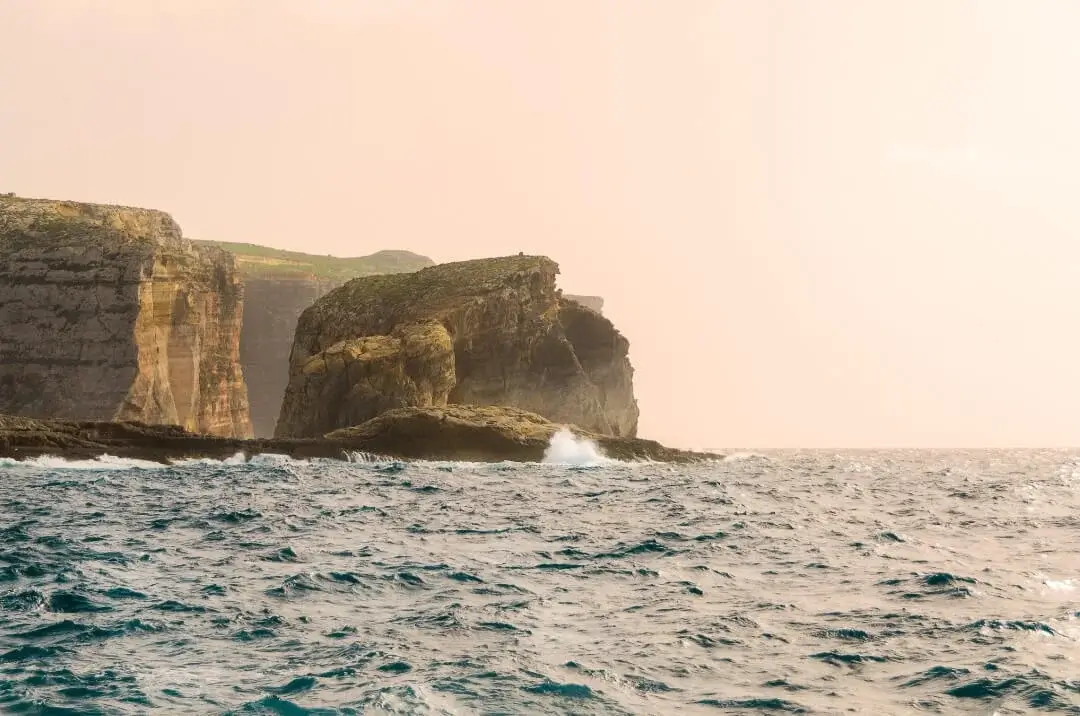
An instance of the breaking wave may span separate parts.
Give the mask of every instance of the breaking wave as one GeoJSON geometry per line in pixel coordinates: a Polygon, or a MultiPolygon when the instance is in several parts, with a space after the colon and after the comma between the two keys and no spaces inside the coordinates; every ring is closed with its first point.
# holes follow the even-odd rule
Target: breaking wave
{"type": "Polygon", "coordinates": [[[555,433],[551,438],[543,459],[543,464],[556,465],[583,466],[596,466],[611,462],[603,454],[598,445],[593,441],[575,436],[569,429],[564,428],[555,433]]]}

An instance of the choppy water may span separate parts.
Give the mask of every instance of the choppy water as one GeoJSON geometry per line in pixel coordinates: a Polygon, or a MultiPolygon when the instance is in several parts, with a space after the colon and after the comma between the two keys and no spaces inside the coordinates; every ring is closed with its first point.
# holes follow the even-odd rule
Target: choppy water
{"type": "Polygon", "coordinates": [[[658,465],[583,466],[296,462],[271,457],[238,464],[206,462],[161,468],[127,462],[0,464],[0,710],[23,714],[247,713],[616,714],[725,713],[1080,713],[1080,453],[1063,451],[1006,452],[772,453],[687,468],[658,465]]]}

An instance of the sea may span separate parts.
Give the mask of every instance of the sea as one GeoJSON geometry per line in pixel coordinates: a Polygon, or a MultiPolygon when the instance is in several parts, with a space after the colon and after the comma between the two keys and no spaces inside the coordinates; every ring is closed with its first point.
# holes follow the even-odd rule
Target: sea
{"type": "Polygon", "coordinates": [[[75,463],[56,458],[0,462],[0,712],[19,714],[850,714],[1080,714],[1080,450],[739,452],[696,465],[609,462],[591,445],[561,435],[542,463],[404,462],[357,454],[352,461],[298,461],[276,456],[160,465],[108,457],[75,463]]]}

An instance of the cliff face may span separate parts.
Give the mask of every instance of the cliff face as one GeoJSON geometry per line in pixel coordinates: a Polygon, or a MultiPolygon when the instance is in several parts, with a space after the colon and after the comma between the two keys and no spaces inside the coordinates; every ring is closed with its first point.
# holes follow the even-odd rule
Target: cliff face
{"type": "Polygon", "coordinates": [[[358,278],[327,294],[300,315],[290,358],[290,378],[275,432],[279,437],[315,436],[360,423],[391,408],[440,406],[448,404],[505,405],[532,411],[554,421],[571,423],[601,434],[635,436],[639,411],[633,396],[628,341],[602,316],[560,296],[555,284],[559,266],[545,257],[516,256],[439,265],[413,273],[358,278]]]}
{"type": "Polygon", "coordinates": [[[367,256],[344,258],[301,253],[250,244],[200,241],[195,243],[223,249],[234,255],[245,286],[244,315],[240,341],[240,360],[248,389],[251,419],[255,435],[261,437],[272,436],[289,376],[289,356],[297,321],[302,311],[332,289],[357,276],[414,271],[433,264],[430,258],[406,251],[382,251],[367,256]]]}
{"type": "Polygon", "coordinates": [[[168,214],[152,210],[0,196],[0,412],[27,416],[174,424],[202,433],[242,437],[251,435],[246,389],[239,363],[239,336],[243,317],[242,286],[232,257],[223,251],[191,244],[168,214]]]}
{"type": "Polygon", "coordinates": [[[603,311],[604,299],[599,296],[589,296],[564,294],[564,297],[580,304],[602,315],[603,311]]]}

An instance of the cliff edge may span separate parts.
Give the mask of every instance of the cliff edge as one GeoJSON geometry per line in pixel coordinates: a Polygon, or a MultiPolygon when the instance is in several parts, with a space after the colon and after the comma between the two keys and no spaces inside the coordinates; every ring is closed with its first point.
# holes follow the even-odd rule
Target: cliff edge
{"type": "Polygon", "coordinates": [[[181,229],[167,213],[146,209],[0,196],[0,412],[24,416],[80,420],[125,420],[178,425],[195,432],[244,438],[251,435],[247,393],[239,360],[239,341],[243,312],[243,289],[232,255],[218,249],[197,246],[182,237],[181,229]]]}
{"type": "Polygon", "coordinates": [[[454,404],[515,407],[598,434],[631,437],[637,433],[638,409],[633,393],[628,341],[599,313],[563,298],[556,286],[557,264],[546,257],[517,256],[441,264],[412,273],[356,278],[326,295],[305,311],[298,321],[290,359],[290,376],[275,433],[279,437],[311,437],[363,423],[387,411],[405,407],[436,407],[454,404]]]}

